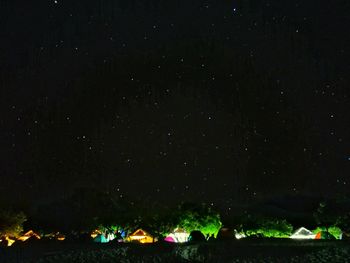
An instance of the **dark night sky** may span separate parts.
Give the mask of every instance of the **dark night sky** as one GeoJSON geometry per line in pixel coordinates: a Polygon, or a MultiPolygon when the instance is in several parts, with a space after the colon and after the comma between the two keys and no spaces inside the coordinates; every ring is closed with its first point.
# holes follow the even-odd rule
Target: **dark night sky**
{"type": "Polygon", "coordinates": [[[229,207],[231,203],[287,194],[343,194],[348,192],[350,165],[349,75],[350,41],[350,2],[345,0],[274,1],[262,0],[211,1],[197,0],[99,0],[91,1],[46,0],[42,1],[0,1],[0,177],[1,198],[31,202],[33,200],[61,197],[78,187],[96,187],[118,192],[121,196],[134,195],[169,202],[188,199],[210,201],[229,207]]]}

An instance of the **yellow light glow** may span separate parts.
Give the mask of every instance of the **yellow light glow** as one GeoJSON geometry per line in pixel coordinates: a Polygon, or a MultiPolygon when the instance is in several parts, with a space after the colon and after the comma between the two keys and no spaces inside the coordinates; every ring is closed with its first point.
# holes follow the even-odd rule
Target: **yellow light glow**
{"type": "Polygon", "coordinates": [[[156,241],[153,237],[141,229],[139,229],[136,231],[131,235],[127,238],[127,240],[132,241],[137,241],[143,244],[146,243],[152,243],[156,241]]]}
{"type": "Polygon", "coordinates": [[[4,239],[6,239],[8,243],[7,246],[9,247],[13,245],[14,242],[15,244],[15,240],[11,239],[10,238],[6,236],[6,238],[4,239]]]}
{"type": "Polygon", "coordinates": [[[66,240],[65,239],[65,236],[59,236],[58,235],[57,240],[62,241],[66,240]]]}
{"type": "Polygon", "coordinates": [[[22,236],[17,239],[23,242],[30,238],[30,236],[22,236]]]}
{"type": "Polygon", "coordinates": [[[98,235],[102,234],[101,231],[100,231],[97,229],[93,231],[90,235],[93,239],[97,237],[98,235]]]}
{"type": "Polygon", "coordinates": [[[16,240],[19,240],[23,242],[27,240],[32,237],[34,237],[38,239],[41,239],[41,237],[32,230],[31,230],[27,232],[16,240]]]}

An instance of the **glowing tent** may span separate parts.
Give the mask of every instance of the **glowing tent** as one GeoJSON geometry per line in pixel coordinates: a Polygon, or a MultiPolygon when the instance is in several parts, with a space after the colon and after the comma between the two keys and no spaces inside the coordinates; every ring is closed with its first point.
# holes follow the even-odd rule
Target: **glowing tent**
{"type": "Polygon", "coordinates": [[[102,234],[102,232],[96,229],[96,230],[93,231],[90,235],[93,239],[97,237],[98,235],[102,234]]]}
{"type": "Polygon", "coordinates": [[[295,239],[315,239],[315,234],[309,230],[303,227],[302,227],[298,229],[290,236],[290,238],[295,239]]]}
{"type": "Polygon", "coordinates": [[[170,243],[176,243],[176,240],[173,238],[175,237],[169,236],[173,234],[171,234],[169,235],[163,240],[170,243]]]}
{"type": "Polygon", "coordinates": [[[29,231],[24,234],[25,235],[20,236],[17,240],[23,241],[23,242],[29,239],[30,238],[40,239],[41,237],[32,230],[29,231]]]}
{"type": "Polygon", "coordinates": [[[158,241],[148,233],[145,231],[141,229],[138,229],[132,234],[127,237],[127,241],[131,242],[134,241],[142,243],[152,243],[158,241]]]}
{"type": "Polygon", "coordinates": [[[335,237],[331,234],[325,231],[321,231],[316,234],[314,239],[335,239],[335,237]]]}
{"type": "Polygon", "coordinates": [[[173,232],[168,235],[164,240],[168,242],[177,243],[183,243],[188,241],[189,235],[185,230],[180,228],[176,228],[173,232]]]}
{"type": "Polygon", "coordinates": [[[99,243],[108,243],[109,241],[103,234],[99,234],[94,238],[94,242],[99,243]]]}
{"type": "Polygon", "coordinates": [[[97,229],[96,229],[89,235],[93,238],[94,242],[99,243],[107,243],[115,239],[115,234],[113,233],[104,233],[97,229]]]}
{"type": "Polygon", "coordinates": [[[13,245],[15,242],[15,240],[7,236],[5,236],[1,238],[0,241],[1,245],[9,247],[13,245]]]}
{"type": "Polygon", "coordinates": [[[57,240],[60,241],[64,241],[66,237],[65,236],[65,235],[60,234],[57,236],[57,240]]]}

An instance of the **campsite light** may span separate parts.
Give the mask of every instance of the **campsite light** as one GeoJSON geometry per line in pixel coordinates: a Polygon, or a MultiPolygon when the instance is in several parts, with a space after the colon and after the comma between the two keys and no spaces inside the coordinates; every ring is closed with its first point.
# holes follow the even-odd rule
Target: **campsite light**
{"type": "Polygon", "coordinates": [[[10,239],[7,235],[5,239],[6,239],[8,243],[7,244],[8,248],[9,247],[13,245],[14,242],[15,244],[15,240],[11,239],[10,239]]]}
{"type": "Polygon", "coordinates": [[[102,234],[101,231],[100,231],[96,229],[96,230],[93,231],[90,236],[94,239],[95,238],[100,234],[102,234]]]}
{"type": "Polygon", "coordinates": [[[309,230],[303,227],[302,227],[300,228],[294,232],[295,233],[290,236],[291,239],[315,239],[315,234],[309,230]]]}
{"type": "Polygon", "coordinates": [[[132,241],[137,241],[144,244],[145,243],[152,243],[156,241],[158,241],[150,235],[148,233],[141,229],[139,229],[134,232],[134,233],[129,236],[128,236],[127,240],[132,241]]]}
{"type": "Polygon", "coordinates": [[[178,228],[177,228],[172,232],[174,233],[170,233],[165,239],[165,241],[169,242],[182,243],[187,242],[189,237],[189,232],[188,234],[185,230],[178,228]]]}
{"type": "Polygon", "coordinates": [[[244,234],[236,232],[235,234],[235,238],[237,239],[241,239],[246,237],[244,234]]]}
{"type": "Polygon", "coordinates": [[[17,239],[23,242],[27,240],[27,238],[28,240],[30,236],[22,236],[17,239]]]}
{"type": "Polygon", "coordinates": [[[65,240],[65,236],[58,236],[57,239],[59,241],[64,241],[65,240]]]}
{"type": "Polygon", "coordinates": [[[29,238],[34,237],[38,239],[41,239],[40,235],[36,234],[33,230],[31,230],[27,232],[16,240],[20,240],[20,241],[24,242],[29,239],[29,238]]]}

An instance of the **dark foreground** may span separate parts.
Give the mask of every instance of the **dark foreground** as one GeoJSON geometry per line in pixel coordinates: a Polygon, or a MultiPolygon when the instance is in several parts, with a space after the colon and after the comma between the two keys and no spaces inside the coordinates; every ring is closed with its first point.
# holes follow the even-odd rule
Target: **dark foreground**
{"type": "Polygon", "coordinates": [[[350,262],[350,242],[338,241],[304,241],[282,240],[240,240],[238,241],[221,241],[178,245],[174,244],[160,243],[147,245],[129,244],[111,244],[71,243],[67,242],[61,243],[44,243],[40,242],[29,244],[24,244],[0,250],[0,263],[34,262],[63,263],[69,262],[83,263],[114,263],[118,262],[127,263],[156,262],[164,262],[168,263],[177,262],[268,262],[312,262],[343,263],[350,262]]]}

